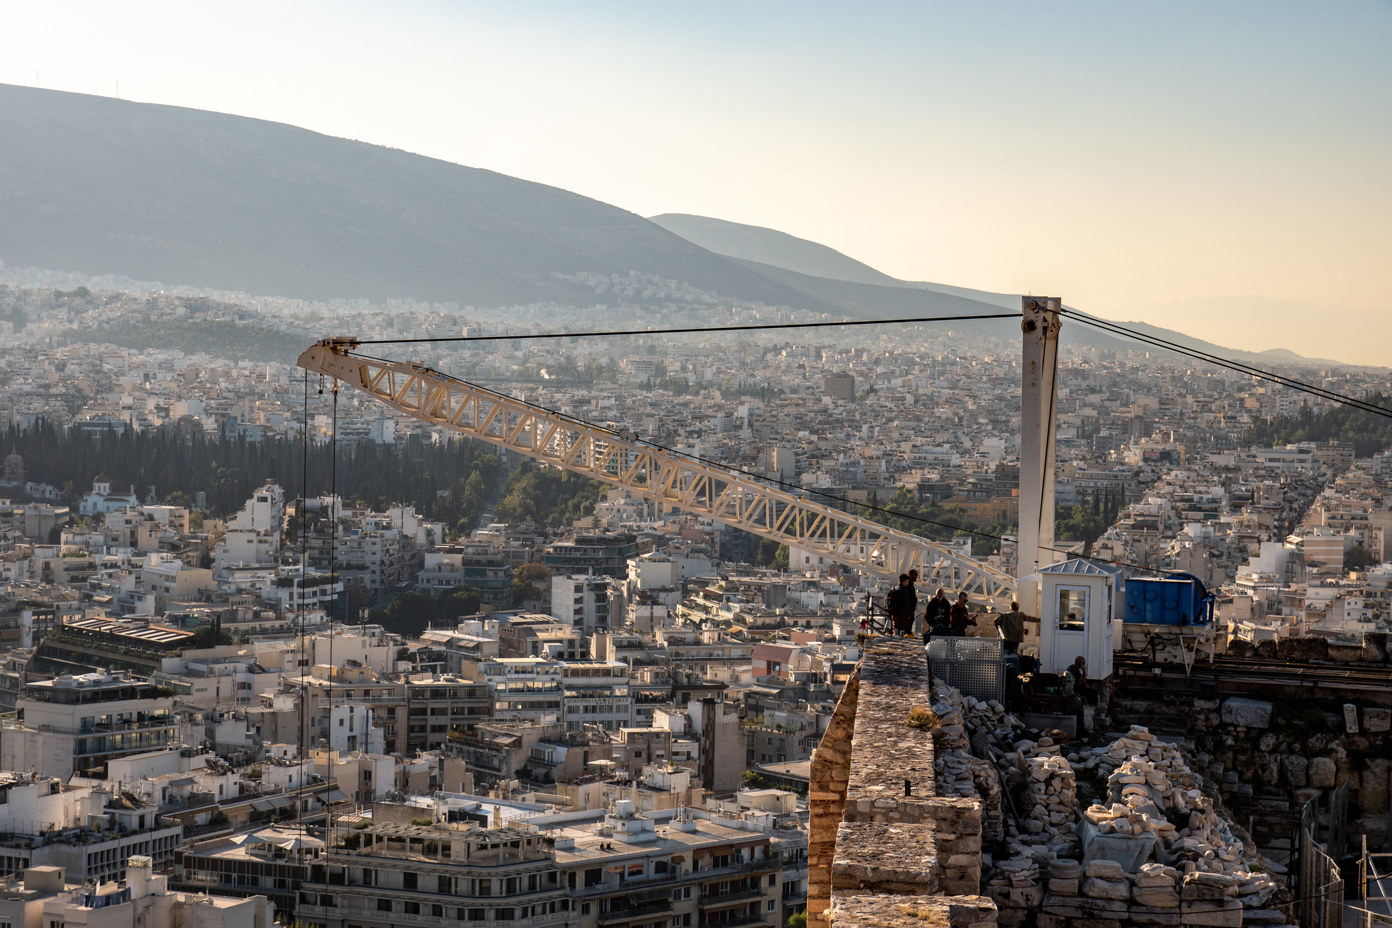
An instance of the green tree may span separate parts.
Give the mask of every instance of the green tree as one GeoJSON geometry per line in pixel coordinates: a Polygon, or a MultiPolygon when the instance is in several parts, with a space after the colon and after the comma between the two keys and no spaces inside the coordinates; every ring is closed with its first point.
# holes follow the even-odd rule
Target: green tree
{"type": "MultiPolygon", "coordinates": [[[[1392,417],[1340,404],[1316,414],[1308,405],[1304,404],[1295,416],[1279,417],[1254,423],[1242,440],[1248,446],[1269,447],[1304,441],[1324,442],[1337,441],[1352,444],[1356,457],[1368,457],[1392,444],[1392,417]]],[[[1364,402],[1385,409],[1392,408],[1392,399],[1378,391],[1361,397],[1364,402]]]]}
{"type": "Polygon", "coordinates": [[[442,595],[439,601],[439,608],[442,616],[448,623],[461,617],[477,614],[482,603],[482,594],[477,588],[466,585],[461,585],[442,595]]]}
{"type": "Polygon", "coordinates": [[[197,627],[189,641],[189,647],[195,649],[204,649],[233,643],[233,638],[222,630],[220,621],[216,621],[212,624],[207,624],[197,627]]]}
{"type": "Polygon", "coordinates": [[[1345,569],[1351,571],[1362,571],[1377,565],[1377,558],[1361,544],[1357,544],[1345,554],[1344,563],[1345,569]]]}
{"type": "Polygon", "coordinates": [[[549,605],[550,597],[550,583],[553,572],[551,568],[539,563],[531,562],[519,566],[514,573],[513,596],[513,605],[520,605],[526,601],[535,599],[549,605]]]}
{"type": "Polygon", "coordinates": [[[1107,526],[1100,512],[1094,507],[1092,512],[1083,506],[1075,506],[1062,509],[1056,514],[1056,537],[1060,540],[1081,540],[1090,544],[1106,530],[1107,526]]]}
{"type": "Polygon", "coordinates": [[[370,611],[369,616],[373,621],[382,625],[389,631],[399,634],[416,636],[441,619],[439,603],[429,593],[412,591],[397,594],[385,609],[375,609],[370,611]]]}
{"type": "Polygon", "coordinates": [[[999,548],[998,536],[1013,530],[1010,526],[985,526],[974,531],[963,526],[961,510],[943,507],[933,502],[919,503],[907,487],[900,487],[894,496],[877,509],[860,506],[853,507],[852,512],[902,531],[944,543],[962,535],[971,535],[974,555],[993,553],[999,548]]]}
{"type": "Polygon", "coordinates": [[[519,468],[508,481],[496,510],[498,517],[513,526],[528,522],[545,527],[565,526],[580,518],[593,514],[595,505],[605,488],[602,483],[552,467],[538,467],[529,463],[519,468]]]}
{"type": "Polygon", "coordinates": [[[784,544],[778,544],[772,562],[772,566],[777,569],[784,570],[789,569],[790,561],[790,550],[788,545],[784,544]]]}

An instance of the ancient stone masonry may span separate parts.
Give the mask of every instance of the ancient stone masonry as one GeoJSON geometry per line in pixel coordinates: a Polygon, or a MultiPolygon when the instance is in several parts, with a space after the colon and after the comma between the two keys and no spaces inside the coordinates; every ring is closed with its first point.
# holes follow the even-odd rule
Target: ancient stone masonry
{"type": "MultiPolygon", "coordinates": [[[[995,905],[979,896],[983,821],[987,804],[974,784],[994,782],[994,769],[973,762],[960,706],[934,699],[921,644],[911,639],[876,639],[870,642],[856,676],[846,689],[812,763],[808,913],[811,924],[844,928],[899,925],[985,928],[995,925],[995,905]]],[[[995,817],[999,821],[999,784],[994,785],[995,817]]]]}
{"type": "Polygon", "coordinates": [[[1327,806],[1329,791],[1346,786],[1349,792],[1349,833],[1366,836],[1370,848],[1380,848],[1388,844],[1389,776],[1392,758],[1392,710],[1385,706],[1289,699],[1270,701],[1234,697],[1197,705],[1189,720],[1197,752],[1195,759],[1202,772],[1219,783],[1226,803],[1245,821],[1283,826],[1302,804],[1314,799],[1327,806]]]}
{"type": "Polygon", "coordinates": [[[859,666],[846,684],[810,765],[808,863],[808,921],[818,920],[825,925],[825,914],[830,905],[832,865],[836,847],[838,826],[843,818],[850,765],[861,671],[859,666]]]}
{"type": "Polygon", "coordinates": [[[1284,890],[1263,868],[1267,863],[1236,836],[1176,746],[1161,742],[1147,730],[1135,725],[1126,735],[1099,749],[1084,748],[1066,755],[1048,737],[1017,743],[1016,768],[1023,792],[1037,803],[1024,821],[1025,830],[1008,843],[1013,856],[994,864],[987,892],[998,903],[1000,925],[1021,925],[1033,916],[1039,928],[1058,928],[1084,918],[1095,928],[1161,925],[1239,926],[1245,924],[1281,925],[1289,921],[1285,912],[1268,908],[1284,890]],[[1075,790],[1075,770],[1086,771],[1106,785],[1074,825],[1064,816],[1055,821],[1065,804],[1055,798],[1075,790]]]}
{"type": "MultiPolygon", "coordinates": [[[[1030,925],[1046,928],[1139,928],[1143,926],[1281,926],[1289,924],[1288,892],[1220,806],[1209,755],[1195,756],[1207,778],[1191,769],[1185,752],[1138,725],[1100,745],[1069,744],[1059,732],[1026,735],[1024,724],[997,702],[969,698],[930,679],[921,647],[910,639],[874,639],[843,694],[812,764],[808,921],[822,928],[1030,925]]],[[[1253,726],[1271,721],[1270,706],[1232,701],[1227,714],[1253,726]]],[[[1375,710],[1341,715],[1344,730],[1357,723],[1364,733],[1385,723],[1375,710]]],[[[1342,774],[1337,752],[1329,752],[1336,778],[1342,774]]],[[[1312,777],[1311,763],[1299,770],[1289,774],[1312,777]]]]}

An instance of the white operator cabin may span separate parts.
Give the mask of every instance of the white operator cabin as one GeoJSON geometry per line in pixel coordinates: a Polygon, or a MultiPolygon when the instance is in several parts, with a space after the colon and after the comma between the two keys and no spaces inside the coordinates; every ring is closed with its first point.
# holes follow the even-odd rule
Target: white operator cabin
{"type": "Polygon", "coordinates": [[[1124,606],[1120,588],[1120,568],[1080,559],[1074,559],[1038,569],[1037,573],[1042,586],[1039,649],[1040,670],[1060,674],[1079,656],[1085,656],[1090,677],[1100,679],[1112,675],[1114,642],[1124,606]]]}

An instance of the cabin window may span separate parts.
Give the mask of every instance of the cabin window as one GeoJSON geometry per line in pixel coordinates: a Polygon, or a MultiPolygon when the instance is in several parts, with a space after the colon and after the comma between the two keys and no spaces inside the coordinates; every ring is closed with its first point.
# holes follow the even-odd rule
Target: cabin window
{"type": "Polygon", "coordinates": [[[1084,630],[1087,613],[1088,601],[1088,589],[1075,587],[1059,587],[1058,592],[1057,627],[1060,630],[1084,630]]]}

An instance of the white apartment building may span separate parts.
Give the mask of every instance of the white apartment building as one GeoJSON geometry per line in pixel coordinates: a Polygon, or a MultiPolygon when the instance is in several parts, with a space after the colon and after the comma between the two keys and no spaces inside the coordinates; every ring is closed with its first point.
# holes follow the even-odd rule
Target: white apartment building
{"type": "Polygon", "coordinates": [[[283,571],[267,589],[263,598],[268,602],[282,607],[286,612],[297,613],[302,609],[309,611],[335,612],[346,589],[345,581],[340,577],[334,578],[327,574],[310,574],[302,577],[298,570],[283,571]]]}
{"type": "Polygon", "coordinates": [[[362,751],[378,754],[384,753],[384,733],[381,727],[374,727],[373,710],[370,706],[356,703],[329,705],[327,722],[328,726],[327,741],[329,749],[346,754],[355,751],[362,751]]]}
{"type": "Polygon", "coordinates": [[[479,663],[479,672],[488,686],[493,700],[492,718],[496,721],[521,721],[539,723],[553,723],[561,720],[565,690],[561,662],[538,657],[500,658],[479,663]]]}
{"type": "Polygon", "coordinates": [[[276,483],[269,482],[254,493],[242,509],[229,523],[225,537],[216,547],[213,570],[220,572],[224,567],[265,564],[272,563],[281,542],[281,528],[285,513],[284,491],[276,483]]]}
{"type": "Polygon", "coordinates": [[[628,665],[618,661],[574,661],[563,663],[562,676],[564,683],[564,722],[567,730],[580,731],[587,725],[599,725],[608,731],[615,731],[633,724],[633,704],[629,691],[628,665]]]}
{"type": "Polygon", "coordinates": [[[165,553],[153,553],[145,556],[139,570],[139,586],[147,593],[154,595],[157,608],[162,608],[171,600],[186,600],[194,598],[204,591],[214,589],[212,569],[191,567],[173,555],[165,553]]]}
{"type": "Polygon", "coordinates": [[[122,673],[66,675],[26,685],[16,705],[24,721],[7,721],[0,736],[0,769],[32,771],[65,780],[75,773],[104,776],[110,759],[166,747],[174,741],[173,696],[157,695],[156,687],[122,673]]]}
{"type": "Polygon", "coordinates": [[[564,624],[570,625],[588,636],[597,630],[610,628],[612,623],[610,614],[611,600],[610,578],[603,576],[575,575],[557,575],[552,577],[551,615],[564,624]]]}
{"type": "Polygon", "coordinates": [[[130,857],[125,869],[127,880],[124,884],[109,882],[58,893],[43,905],[43,928],[128,928],[133,925],[143,928],[182,928],[187,925],[202,928],[274,928],[274,907],[267,897],[259,895],[243,899],[196,893],[171,892],[167,886],[168,876],[153,874],[153,860],[143,854],[130,857]]]}

